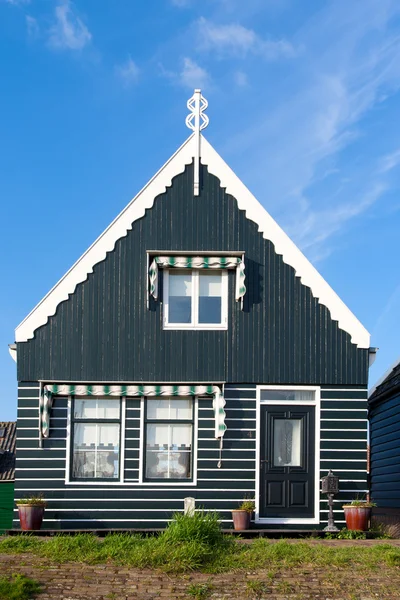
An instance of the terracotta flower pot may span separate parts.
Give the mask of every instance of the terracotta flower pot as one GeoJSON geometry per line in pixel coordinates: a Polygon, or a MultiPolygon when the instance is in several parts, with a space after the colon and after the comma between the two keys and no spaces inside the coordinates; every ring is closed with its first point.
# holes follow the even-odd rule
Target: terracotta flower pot
{"type": "Polygon", "coordinates": [[[232,515],[234,527],[235,530],[248,530],[250,527],[251,513],[244,510],[238,510],[232,510],[232,515]]]}
{"type": "Polygon", "coordinates": [[[343,507],[346,521],[346,526],[348,530],[359,531],[364,531],[368,530],[370,517],[371,517],[371,507],[353,506],[347,506],[343,507]]]}
{"type": "Polygon", "coordinates": [[[26,531],[38,530],[41,528],[45,507],[26,504],[19,504],[18,507],[21,530],[26,531]]]}

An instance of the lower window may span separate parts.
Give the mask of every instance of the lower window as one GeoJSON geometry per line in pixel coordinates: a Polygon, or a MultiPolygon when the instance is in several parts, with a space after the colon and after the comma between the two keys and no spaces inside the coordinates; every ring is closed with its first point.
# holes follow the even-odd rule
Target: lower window
{"type": "Polygon", "coordinates": [[[73,479],[119,479],[120,465],[120,401],[107,399],[84,399],[74,399],[73,410],[72,433],[73,437],[72,450],[72,467],[71,474],[73,479]]]}
{"type": "Polygon", "coordinates": [[[156,398],[146,400],[145,425],[145,434],[146,444],[144,472],[146,480],[183,480],[192,480],[193,455],[192,451],[193,443],[193,408],[194,402],[192,398],[156,398]]]}

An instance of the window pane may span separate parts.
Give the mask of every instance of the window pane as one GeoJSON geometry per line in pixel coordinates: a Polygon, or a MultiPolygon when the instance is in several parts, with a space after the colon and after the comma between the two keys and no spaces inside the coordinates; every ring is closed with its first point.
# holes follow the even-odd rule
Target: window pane
{"type": "Polygon", "coordinates": [[[302,401],[311,400],[312,402],[315,398],[314,396],[315,392],[306,390],[307,391],[299,390],[261,390],[260,396],[261,400],[278,400],[284,402],[293,400],[302,401]]]}
{"type": "Polygon", "coordinates": [[[191,477],[191,454],[192,432],[192,425],[186,424],[147,424],[146,429],[146,478],[181,479],[187,479],[191,477]]]}
{"type": "Polygon", "coordinates": [[[273,433],[274,439],[274,447],[273,466],[301,466],[301,435],[302,423],[300,419],[274,419],[274,429],[273,433]]]}
{"type": "Polygon", "coordinates": [[[74,406],[74,418],[79,419],[119,419],[120,414],[120,403],[119,399],[100,399],[96,398],[90,399],[75,399],[74,406]]]}
{"type": "Polygon", "coordinates": [[[180,271],[179,273],[169,272],[169,306],[168,323],[191,323],[192,317],[191,303],[192,291],[192,276],[190,272],[184,272],[180,271]]]}
{"type": "Polygon", "coordinates": [[[147,419],[161,419],[165,420],[172,419],[184,419],[188,420],[192,419],[192,414],[193,400],[190,398],[186,399],[182,398],[181,399],[173,398],[159,398],[155,399],[147,399],[147,419]]]}
{"type": "Polygon", "coordinates": [[[120,435],[119,424],[83,423],[74,423],[74,430],[73,459],[72,476],[78,478],[110,478],[117,479],[119,475],[119,439],[120,435]]]}
{"type": "Polygon", "coordinates": [[[199,323],[220,324],[222,319],[221,309],[222,307],[222,276],[220,272],[210,273],[199,273],[199,323]]]}

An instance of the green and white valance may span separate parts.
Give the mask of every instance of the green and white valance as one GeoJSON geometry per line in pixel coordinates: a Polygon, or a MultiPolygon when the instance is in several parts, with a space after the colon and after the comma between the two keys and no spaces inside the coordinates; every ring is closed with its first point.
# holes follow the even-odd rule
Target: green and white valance
{"type": "Polygon", "coordinates": [[[225,410],[224,412],[225,401],[220,387],[215,385],[99,385],[74,385],[65,384],[61,385],[48,385],[44,386],[40,400],[40,427],[41,435],[45,438],[49,437],[49,432],[50,414],[54,395],[71,396],[97,396],[120,397],[125,396],[132,397],[137,396],[141,397],[156,396],[213,396],[213,406],[215,418],[215,438],[222,438],[226,429],[225,420],[225,410]]]}
{"type": "Polygon", "coordinates": [[[217,257],[205,256],[155,256],[149,268],[150,295],[157,299],[158,297],[158,269],[163,268],[207,269],[236,269],[236,284],[235,295],[236,301],[241,300],[246,293],[245,280],[245,266],[242,258],[235,256],[221,256],[217,257]]]}

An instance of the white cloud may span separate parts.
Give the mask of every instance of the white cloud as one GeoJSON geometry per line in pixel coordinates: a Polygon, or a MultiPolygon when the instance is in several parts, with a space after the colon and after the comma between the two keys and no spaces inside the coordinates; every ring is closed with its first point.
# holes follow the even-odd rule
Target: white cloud
{"type": "Polygon", "coordinates": [[[303,251],[307,251],[309,258],[316,262],[329,256],[331,252],[331,248],[322,245],[334,234],[342,230],[349,221],[360,215],[372,206],[384,194],[387,189],[387,185],[381,181],[376,181],[370,189],[365,194],[358,197],[349,202],[338,204],[331,207],[327,207],[320,209],[313,209],[308,202],[303,202],[303,209],[293,215],[291,219],[291,223],[287,222],[285,229],[288,234],[299,246],[303,251]]]}
{"type": "Polygon", "coordinates": [[[39,26],[37,20],[33,17],[29,15],[26,15],[25,20],[26,18],[26,23],[28,35],[31,38],[37,38],[39,34],[39,26]]]}
{"type": "Polygon", "coordinates": [[[139,76],[140,70],[136,64],[129,55],[127,62],[124,63],[115,67],[115,71],[117,75],[122,81],[125,86],[129,86],[137,82],[139,76]]]}
{"type": "Polygon", "coordinates": [[[395,168],[400,165],[400,149],[384,156],[381,160],[380,169],[379,169],[381,173],[387,173],[395,168]]]}
{"type": "Polygon", "coordinates": [[[207,85],[210,81],[210,77],[207,71],[191,59],[186,57],[183,61],[183,67],[179,75],[179,79],[181,84],[185,86],[193,89],[197,88],[201,88],[207,85]]]}
{"type": "Polygon", "coordinates": [[[279,58],[290,58],[296,55],[296,50],[287,40],[265,40],[256,34],[254,30],[245,27],[239,24],[217,25],[202,17],[197,21],[198,33],[198,44],[200,50],[217,52],[221,56],[229,57],[231,56],[244,57],[250,54],[258,55],[268,60],[275,60],[279,58]]]}
{"type": "Polygon", "coordinates": [[[68,0],[55,7],[55,22],[49,32],[49,45],[56,49],[80,50],[90,43],[92,36],[89,30],[80,18],[73,12],[71,3],[68,0]]]}
{"type": "Polygon", "coordinates": [[[393,312],[395,318],[392,320],[390,320],[390,325],[393,326],[394,321],[398,327],[399,322],[398,318],[400,303],[400,284],[397,284],[377,318],[375,325],[373,328],[373,335],[377,334],[390,313],[393,312]]]}
{"type": "MultiPolygon", "coordinates": [[[[400,163],[400,151],[387,156],[378,169],[357,160],[349,153],[344,161],[342,152],[363,137],[365,120],[375,108],[400,89],[400,36],[388,26],[390,21],[400,9],[399,4],[384,0],[377,4],[372,0],[365,0],[363,6],[352,2],[344,11],[342,2],[330,4],[316,14],[295,36],[294,44],[305,49],[290,76],[285,78],[285,85],[268,91],[267,96],[261,77],[256,90],[264,99],[250,117],[243,113],[239,132],[226,139],[224,154],[237,157],[247,181],[251,181],[255,194],[291,234],[303,249],[318,257],[326,254],[326,241],[345,230],[345,224],[355,217],[361,217],[389,188],[385,173],[400,163]],[[328,185],[323,186],[321,173],[333,173],[328,185]]],[[[369,157],[376,165],[379,157],[369,157]]]]}
{"type": "Polygon", "coordinates": [[[248,78],[246,73],[242,71],[236,71],[234,74],[234,80],[237,86],[240,87],[246,87],[248,84],[248,78]]]}
{"type": "Polygon", "coordinates": [[[30,4],[31,0],[2,0],[6,3],[16,6],[21,6],[30,4]]]}

